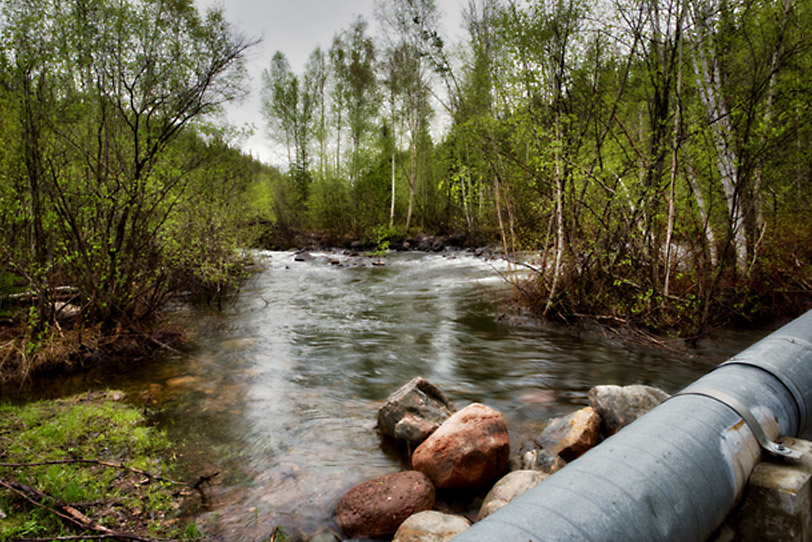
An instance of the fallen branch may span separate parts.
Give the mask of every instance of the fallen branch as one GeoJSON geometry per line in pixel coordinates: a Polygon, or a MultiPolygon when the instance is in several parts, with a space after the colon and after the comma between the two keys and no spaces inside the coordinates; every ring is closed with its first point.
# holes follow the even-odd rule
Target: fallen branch
{"type": "Polygon", "coordinates": [[[98,535],[82,535],[62,536],[43,538],[24,538],[16,537],[10,538],[11,541],[16,542],[47,542],[58,541],[81,540],[98,540],[120,538],[119,534],[100,534],[98,535]]]}
{"type": "Polygon", "coordinates": [[[127,470],[147,477],[157,481],[162,481],[178,485],[191,486],[191,484],[174,480],[142,470],[138,468],[125,465],[121,463],[98,460],[86,459],[66,459],[62,460],[55,460],[27,463],[0,463],[0,467],[20,468],[51,465],[70,464],[92,464],[107,467],[127,470]]]}
{"type": "MultiPolygon", "coordinates": [[[[98,533],[105,538],[112,539],[116,538],[141,542],[156,542],[155,539],[147,538],[130,533],[116,532],[99,524],[83,514],[70,505],[62,503],[35,488],[25,485],[13,480],[0,480],[0,487],[9,490],[36,506],[50,512],[64,520],[81,528],[98,533]],[[43,500],[50,500],[57,503],[58,509],[42,504],[43,500]]],[[[53,540],[53,537],[45,540],[53,540]]]]}
{"type": "MultiPolygon", "coordinates": [[[[60,286],[49,289],[51,290],[49,291],[55,294],[55,300],[64,300],[65,298],[69,298],[78,294],[78,288],[71,286],[60,286]]],[[[21,293],[11,294],[4,296],[7,300],[14,301],[28,301],[37,298],[40,293],[36,291],[29,290],[21,293]]]]}
{"type": "Polygon", "coordinates": [[[211,474],[205,475],[201,475],[195,484],[191,485],[195,489],[200,490],[204,483],[208,483],[214,478],[219,475],[219,471],[211,474]]]}
{"type": "Polygon", "coordinates": [[[603,320],[610,320],[618,322],[624,324],[628,325],[629,324],[628,320],[616,316],[610,315],[603,315],[595,314],[595,315],[579,313],[572,313],[572,317],[573,316],[584,319],[603,320]]]}

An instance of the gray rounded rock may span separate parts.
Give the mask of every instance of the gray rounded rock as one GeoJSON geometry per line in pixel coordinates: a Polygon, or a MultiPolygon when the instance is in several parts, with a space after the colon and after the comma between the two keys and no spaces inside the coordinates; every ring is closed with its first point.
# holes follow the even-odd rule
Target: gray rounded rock
{"type": "Polygon", "coordinates": [[[394,537],[392,542],[447,542],[471,526],[471,522],[463,516],[448,514],[435,511],[424,511],[410,517],[401,524],[394,537]]]}
{"type": "Polygon", "coordinates": [[[670,397],[667,393],[660,389],[642,385],[619,386],[613,385],[600,385],[592,388],[588,394],[590,405],[601,416],[606,435],[612,435],[670,397]]]}
{"type": "Polygon", "coordinates": [[[552,474],[563,468],[567,463],[557,454],[545,449],[534,448],[529,450],[524,450],[510,460],[510,468],[512,471],[525,470],[539,471],[548,474],[552,474]]]}
{"type": "Polygon", "coordinates": [[[388,397],[385,403],[378,411],[378,428],[383,434],[406,441],[413,446],[417,446],[422,442],[453,414],[457,411],[441,390],[422,377],[416,377],[388,397]]]}
{"type": "Polygon", "coordinates": [[[483,519],[520,495],[540,483],[550,475],[541,471],[529,470],[517,470],[508,474],[498,481],[490,491],[485,498],[479,512],[478,521],[483,519]]]}

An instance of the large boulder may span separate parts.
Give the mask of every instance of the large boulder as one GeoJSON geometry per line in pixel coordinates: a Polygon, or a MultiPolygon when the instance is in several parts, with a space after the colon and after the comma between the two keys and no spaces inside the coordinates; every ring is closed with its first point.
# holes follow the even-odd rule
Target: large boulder
{"type": "Polygon", "coordinates": [[[498,481],[488,493],[483,502],[478,515],[478,521],[483,519],[517,497],[531,488],[537,485],[550,475],[539,471],[529,470],[516,470],[508,474],[498,481]]]}
{"type": "Polygon", "coordinates": [[[549,450],[533,448],[528,450],[523,449],[515,456],[510,461],[510,467],[511,471],[528,470],[537,471],[549,474],[556,472],[564,467],[566,463],[559,455],[549,450]]]}
{"type": "Polygon", "coordinates": [[[498,479],[507,470],[509,455],[509,435],[501,413],[487,406],[477,403],[473,403],[452,416],[414,451],[412,462],[413,468],[426,474],[438,489],[471,489],[480,488],[498,479]]]}
{"type": "Polygon", "coordinates": [[[413,515],[403,522],[396,532],[392,542],[447,542],[471,526],[471,522],[462,516],[432,511],[424,511],[413,515]]]}
{"type": "Polygon", "coordinates": [[[416,377],[389,396],[385,403],[378,411],[378,428],[383,434],[406,441],[412,446],[416,446],[422,442],[453,414],[456,410],[453,405],[438,388],[422,377],[416,377]]]}
{"type": "Polygon", "coordinates": [[[590,405],[602,418],[606,435],[612,435],[670,397],[667,393],[660,389],[642,385],[619,386],[613,385],[594,386],[588,393],[590,405]]]}
{"type": "Polygon", "coordinates": [[[424,474],[414,471],[405,471],[375,478],[362,483],[349,490],[339,501],[336,511],[336,520],[346,535],[351,538],[362,537],[375,537],[389,535],[395,532],[404,520],[415,513],[432,509],[435,498],[435,490],[429,479],[424,474]]]}
{"type": "Polygon", "coordinates": [[[567,416],[551,419],[540,437],[536,441],[541,447],[561,456],[565,461],[571,461],[587,451],[598,443],[600,436],[601,419],[597,412],[591,407],[586,407],[567,416]]]}

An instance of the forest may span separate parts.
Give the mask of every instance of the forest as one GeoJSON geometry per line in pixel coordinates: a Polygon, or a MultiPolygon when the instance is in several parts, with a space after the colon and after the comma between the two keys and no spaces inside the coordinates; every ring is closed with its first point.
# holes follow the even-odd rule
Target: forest
{"type": "Polygon", "coordinates": [[[535,315],[567,321],[585,317],[690,337],[727,323],[747,324],[808,308],[810,296],[810,128],[810,6],[803,1],[624,0],[470,1],[465,12],[467,41],[448,45],[440,32],[440,13],[432,0],[378,0],[375,17],[384,38],[376,41],[363,18],[336,35],[329,50],[314,49],[303,74],[292,73],[283,52],[278,52],[263,77],[263,113],[276,140],[287,147],[292,194],[278,222],[304,220],[305,228],[393,236],[413,231],[462,232],[501,244],[506,254],[532,254],[522,265],[533,277],[517,283],[517,293],[535,315]],[[449,119],[448,129],[437,135],[431,122],[441,115],[449,119]]]}
{"type": "Polygon", "coordinates": [[[498,245],[524,272],[515,285],[520,302],[538,317],[569,322],[587,318],[690,338],[728,324],[751,324],[808,309],[812,291],[811,135],[812,6],[809,0],[470,0],[463,14],[468,36],[458,44],[446,41],[435,0],[376,0],[374,22],[360,18],[335,34],[329,49],[315,48],[303,73],[295,73],[281,50],[262,74],[262,116],[269,137],[288,151],[286,171],[264,164],[238,149],[243,128],[228,126],[221,106],[248,93],[245,57],[258,40],[239,34],[218,8],[201,14],[190,0],[2,0],[0,11],[0,317],[4,321],[0,364],[26,373],[50,358],[44,353],[57,338],[77,351],[100,347],[109,336],[146,328],[169,299],[185,293],[212,300],[236,287],[251,265],[245,248],[288,247],[299,233],[324,235],[338,245],[357,238],[379,243],[420,234],[464,234],[474,243],[498,245]],[[81,324],[62,331],[59,315],[74,306],[81,324]]]}

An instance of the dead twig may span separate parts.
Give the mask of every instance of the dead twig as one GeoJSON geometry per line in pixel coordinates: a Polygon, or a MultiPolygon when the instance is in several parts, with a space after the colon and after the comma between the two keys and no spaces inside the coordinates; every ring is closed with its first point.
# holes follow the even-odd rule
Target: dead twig
{"type": "Polygon", "coordinates": [[[134,467],[115,462],[89,459],[66,459],[62,460],[55,460],[26,463],[0,463],[0,467],[5,467],[16,468],[66,464],[92,464],[112,468],[127,470],[147,477],[154,480],[166,482],[178,485],[190,486],[191,484],[184,482],[177,481],[134,467]]]}
{"type": "MultiPolygon", "coordinates": [[[[156,542],[156,540],[139,536],[131,533],[117,532],[100,525],[70,505],[63,503],[32,487],[25,485],[13,480],[0,480],[0,487],[11,491],[37,507],[48,511],[67,522],[82,528],[98,533],[105,538],[112,539],[116,538],[141,542],[156,542]],[[54,501],[59,509],[46,505],[41,502],[47,500],[54,501]]],[[[46,540],[53,540],[52,537],[46,540]]]]}
{"type": "Polygon", "coordinates": [[[26,538],[16,537],[10,538],[11,541],[16,542],[46,542],[59,541],[82,540],[97,540],[121,538],[118,534],[111,534],[87,535],[82,535],[62,536],[43,538],[26,538]]]}
{"type": "Polygon", "coordinates": [[[191,486],[195,489],[200,490],[204,483],[208,483],[214,478],[219,475],[219,471],[206,475],[201,475],[197,481],[191,486]]]}

